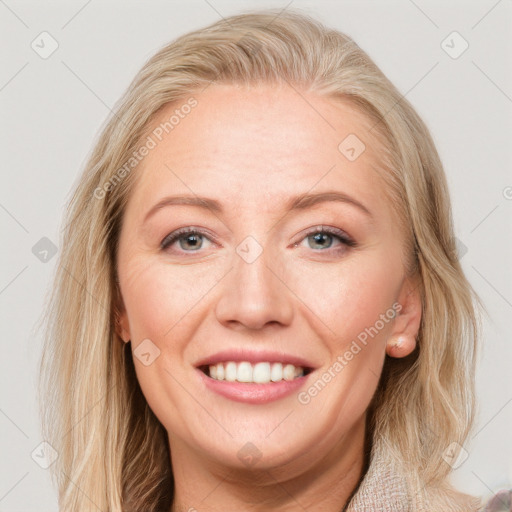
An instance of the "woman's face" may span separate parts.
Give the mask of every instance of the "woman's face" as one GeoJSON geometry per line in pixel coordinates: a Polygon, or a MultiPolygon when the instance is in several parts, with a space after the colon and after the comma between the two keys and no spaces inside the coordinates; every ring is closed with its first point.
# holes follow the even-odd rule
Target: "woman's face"
{"type": "Polygon", "coordinates": [[[124,214],[118,253],[118,267],[122,299],[121,336],[131,340],[138,381],[151,408],[168,431],[172,452],[192,454],[202,460],[238,468],[257,463],[259,467],[312,467],[327,456],[342,454],[351,438],[360,450],[366,410],[378,383],[389,339],[416,334],[419,321],[417,294],[404,269],[404,239],[376,169],[380,152],[368,131],[372,122],[345,103],[283,86],[258,85],[250,89],[231,85],[211,85],[187,103],[187,98],[162,110],[154,122],[152,138],[156,144],[133,172],[140,173],[124,214]],[[174,115],[172,124],[162,127],[174,115]]]}

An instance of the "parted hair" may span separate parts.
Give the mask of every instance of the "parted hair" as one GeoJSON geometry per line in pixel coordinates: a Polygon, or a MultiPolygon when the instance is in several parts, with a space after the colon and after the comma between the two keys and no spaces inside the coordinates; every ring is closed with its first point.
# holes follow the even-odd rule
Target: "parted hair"
{"type": "Polygon", "coordinates": [[[143,65],[103,126],[68,203],[61,236],[59,260],[44,317],[44,343],[40,366],[40,402],[43,436],[59,454],[51,469],[58,492],[60,509],[67,512],[109,511],[140,512],[170,512],[174,489],[167,432],[148,406],[135,375],[130,343],[122,342],[116,329],[119,290],[116,266],[118,240],[124,211],[138,171],[125,165],[144,141],[158,112],[170,102],[184,102],[211,84],[287,84],[299,91],[308,91],[350,103],[367,116],[373,127],[360,137],[379,146],[379,170],[386,183],[386,191],[407,237],[407,271],[418,276],[422,305],[422,318],[415,351],[404,359],[387,358],[367,419],[370,436],[386,445],[385,457],[402,469],[409,482],[413,510],[475,511],[477,500],[453,489],[447,480],[452,469],[443,456],[449,447],[464,446],[472,427],[475,407],[474,377],[479,325],[476,297],[463,272],[457,256],[449,196],[443,167],[429,131],[407,99],[400,93],[364,51],[348,36],[329,28],[299,11],[262,10],[236,15],[184,35],[163,47],[143,65]]]}

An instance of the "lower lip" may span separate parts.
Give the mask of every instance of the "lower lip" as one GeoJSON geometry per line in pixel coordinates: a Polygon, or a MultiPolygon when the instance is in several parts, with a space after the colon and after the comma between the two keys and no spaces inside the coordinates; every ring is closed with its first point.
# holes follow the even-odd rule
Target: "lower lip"
{"type": "Polygon", "coordinates": [[[262,404],[277,400],[288,396],[299,389],[305,382],[309,374],[301,377],[298,377],[291,381],[286,381],[272,382],[263,384],[255,383],[245,383],[225,381],[220,381],[209,377],[202,371],[197,369],[200,375],[207,388],[218,394],[234,401],[255,404],[262,404]]]}

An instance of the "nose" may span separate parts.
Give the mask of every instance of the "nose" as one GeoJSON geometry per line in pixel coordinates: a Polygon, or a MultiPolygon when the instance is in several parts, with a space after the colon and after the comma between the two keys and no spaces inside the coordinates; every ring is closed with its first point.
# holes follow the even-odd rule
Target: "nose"
{"type": "Polygon", "coordinates": [[[271,324],[290,325],[293,315],[292,293],[283,279],[269,264],[273,258],[264,250],[256,260],[249,263],[237,254],[234,255],[233,267],[222,281],[223,288],[215,309],[216,316],[219,322],[230,328],[257,330],[271,324]]]}

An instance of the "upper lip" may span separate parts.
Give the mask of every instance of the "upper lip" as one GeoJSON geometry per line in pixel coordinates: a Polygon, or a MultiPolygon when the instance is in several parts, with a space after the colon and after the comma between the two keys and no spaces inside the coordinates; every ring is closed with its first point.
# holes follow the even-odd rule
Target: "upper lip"
{"type": "Polygon", "coordinates": [[[297,367],[315,369],[314,365],[310,362],[301,357],[281,352],[264,350],[255,351],[255,350],[232,349],[230,350],[224,350],[203,358],[194,365],[197,367],[213,365],[220,363],[233,361],[236,362],[249,362],[253,364],[260,362],[278,362],[286,364],[291,364],[297,367]]]}

